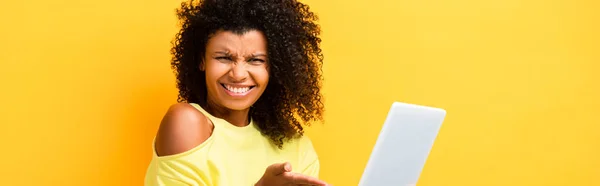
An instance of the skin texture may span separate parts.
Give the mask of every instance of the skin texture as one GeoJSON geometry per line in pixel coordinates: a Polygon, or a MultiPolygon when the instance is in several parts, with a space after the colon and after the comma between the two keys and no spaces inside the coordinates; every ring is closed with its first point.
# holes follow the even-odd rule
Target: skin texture
{"type": "Polygon", "coordinates": [[[155,147],[157,155],[162,156],[170,155],[182,153],[199,145],[209,138],[212,133],[213,128],[212,124],[208,119],[208,118],[192,106],[186,103],[179,103],[171,106],[163,118],[156,136],[155,147]]]}
{"type": "Polygon", "coordinates": [[[237,126],[244,126],[249,123],[248,118],[249,109],[259,98],[265,90],[269,81],[268,63],[267,58],[266,39],[261,31],[251,30],[240,36],[232,32],[225,31],[221,31],[209,40],[206,50],[204,61],[200,68],[205,71],[206,77],[206,84],[208,91],[208,100],[207,104],[208,110],[216,116],[224,119],[237,126]],[[245,88],[249,89],[244,95],[236,94],[232,96],[230,91],[224,87],[245,88]]]}

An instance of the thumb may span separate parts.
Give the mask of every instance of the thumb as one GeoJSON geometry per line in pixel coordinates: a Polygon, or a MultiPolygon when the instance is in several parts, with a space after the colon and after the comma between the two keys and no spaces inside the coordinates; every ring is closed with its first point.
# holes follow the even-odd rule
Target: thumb
{"type": "Polygon", "coordinates": [[[290,172],[292,170],[291,166],[289,162],[286,162],[282,163],[276,163],[271,165],[267,168],[267,172],[268,172],[271,174],[276,176],[282,174],[286,172],[290,172]]]}

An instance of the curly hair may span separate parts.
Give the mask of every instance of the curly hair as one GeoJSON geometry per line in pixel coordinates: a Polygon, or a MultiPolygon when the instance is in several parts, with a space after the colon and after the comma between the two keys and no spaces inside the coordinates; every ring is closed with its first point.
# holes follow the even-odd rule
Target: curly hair
{"type": "Polygon", "coordinates": [[[249,114],[263,135],[267,136],[278,148],[283,148],[284,141],[303,135],[303,126],[309,126],[311,121],[321,121],[324,107],[320,90],[321,86],[323,57],[320,47],[320,26],[315,23],[319,18],[309,10],[309,6],[293,0],[204,0],[197,1],[191,0],[182,3],[177,12],[181,27],[173,43],[171,66],[175,72],[179,91],[178,102],[192,102],[205,106],[207,101],[207,88],[205,82],[205,75],[199,68],[204,56],[207,42],[212,35],[218,31],[231,31],[237,34],[242,34],[251,30],[258,30],[264,33],[267,41],[267,50],[269,54],[269,72],[270,80],[266,89],[263,94],[252,107],[249,114]]]}

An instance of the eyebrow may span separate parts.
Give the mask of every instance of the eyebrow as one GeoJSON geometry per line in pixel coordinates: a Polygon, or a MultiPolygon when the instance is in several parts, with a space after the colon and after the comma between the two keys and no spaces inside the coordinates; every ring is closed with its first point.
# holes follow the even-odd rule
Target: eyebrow
{"type": "MultiPolygon", "coordinates": [[[[267,57],[267,55],[263,53],[255,53],[257,54],[252,54],[246,57],[256,58],[254,57],[267,57]]],[[[225,51],[216,51],[215,54],[228,55],[233,55],[229,53],[231,52],[225,51]]]]}
{"type": "Polygon", "coordinates": [[[231,54],[227,51],[218,51],[214,53],[218,54],[229,55],[231,54]]]}
{"type": "Polygon", "coordinates": [[[252,54],[251,57],[267,57],[267,55],[263,53],[259,53],[255,54],[252,54]]]}

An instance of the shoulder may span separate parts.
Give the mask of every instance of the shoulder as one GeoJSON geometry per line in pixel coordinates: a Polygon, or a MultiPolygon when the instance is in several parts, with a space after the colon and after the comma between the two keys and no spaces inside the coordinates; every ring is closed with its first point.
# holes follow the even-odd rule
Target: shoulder
{"type": "Polygon", "coordinates": [[[315,150],[311,139],[308,136],[304,135],[300,137],[299,136],[298,142],[301,150],[310,152],[314,153],[315,150]]]}
{"type": "Polygon", "coordinates": [[[162,119],[156,138],[155,143],[156,154],[159,156],[164,156],[178,154],[189,150],[201,144],[209,138],[213,130],[212,125],[207,117],[191,105],[187,103],[178,103],[171,106],[170,107],[162,119]]]}
{"type": "Polygon", "coordinates": [[[297,144],[298,142],[300,146],[311,147],[312,149],[312,141],[306,134],[302,134],[304,135],[297,137],[297,144]]]}
{"type": "Polygon", "coordinates": [[[299,135],[289,140],[284,147],[284,149],[297,152],[301,155],[311,154],[315,154],[316,153],[311,139],[305,134],[303,135],[299,135]]]}

